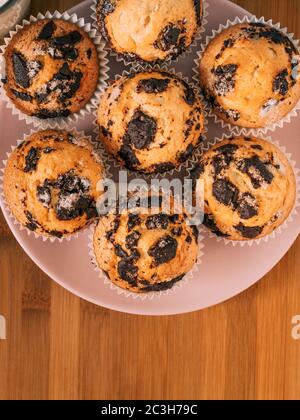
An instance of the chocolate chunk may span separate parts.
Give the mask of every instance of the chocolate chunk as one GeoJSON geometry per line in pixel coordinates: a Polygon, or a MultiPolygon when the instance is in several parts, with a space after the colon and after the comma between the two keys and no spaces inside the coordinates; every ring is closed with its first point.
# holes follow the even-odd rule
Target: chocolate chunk
{"type": "Polygon", "coordinates": [[[121,148],[119,152],[119,154],[120,158],[124,161],[127,168],[133,170],[139,165],[140,165],[140,161],[139,160],[136,156],[133,150],[129,144],[124,143],[121,148]]]}
{"type": "Polygon", "coordinates": [[[194,4],[195,10],[196,11],[197,21],[199,25],[201,24],[202,14],[202,1],[200,0],[194,0],[194,4]]]}
{"type": "Polygon", "coordinates": [[[138,214],[130,213],[128,217],[128,230],[130,231],[141,224],[141,220],[139,215],[138,214]]]}
{"type": "Polygon", "coordinates": [[[134,115],[132,119],[128,125],[127,131],[125,135],[125,140],[127,144],[133,145],[137,149],[141,150],[148,147],[154,140],[155,138],[157,128],[156,121],[141,111],[137,110],[134,115]]]}
{"type": "Polygon", "coordinates": [[[187,104],[191,106],[193,106],[195,103],[196,97],[194,89],[188,85],[185,81],[182,81],[184,85],[185,89],[185,95],[184,99],[187,104]]]}
{"type": "Polygon", "coordinates": [[[51,231],[47,232],[52,236],[60,239],[63,237],[63,233],[58,231],[51,231]]]}
{"type": "Polygon", "coordinates": [[[223,44],[221,51],[217,54],[216,59],[219,60],[222,56],[225,50],[229,48],[233,47],[233,46],[235,43],[236,42],[235,39],[231,38],[227,39],[226,39],[223,44]]]}
{"type": "Polygon", "coordinates": [[[69,172],[60,176],[57,181],[57,188],[58,188],[64,193],[83,193],[88,191],[90,187],[90,182],[88,179],[79,177],[79,176],[74,175],[74,171],[69,171],[69,172]]]}
{"type": "Polygon", "coordinates": [[[141,289],[141,291],[146,293],[151,292],[157,292],[169,290],[177,283],[182,280],[185,276],[185,274],[182,275],[170,281],[153,284],[151,285],[152,284],[147,285],[141,289]]]}
{"type": "Polygon", "coordinates": [[[259,226],[251,227],[247,227],[241,223],[237,226],[235,226],[235,228],[244,238],[253,239],[254,239],[259,236],[262,232],[264,227],[259,226]]]}
{"type": "Polygon", "coordinates": [[[175,165],[173,163],[169,162],[164,162],[166,163],[163,163],[155,165],[154,170],[157,173],[163,173],[171,171],[175,169],[175,165]]]}
{"type": "Polygon", "coordinates": [[[58,49],[56,49],[56,52],[60,51],[58,55],[54,54],[54,58],[62,59],[64,60],[71,61],[75,61],[78,57],[79,56],[78,49],[71,47],[61,47],[58,49]],[[60,56],[61,54],[61,58],[60,56]]]}
{"type": "Polygon", "coordinates": [[[129,256],[127,252],[123,249],[121,245],[117,244],[115,244],[115,252],[116,256],[122,259],[127,259],[129,256]]]}
{"type": "Polygon", "coordinates": [[[274,176],[268,169],[266,164],[260,160],[260,158],[256,155],[252,157],[245,159],[237,164],[238,168],[244,173],[247,173],[251,180],[253,186],[256,189],[260,188],[264,182],[271,184],[274,178],[274,176]]]}
{"type": "Polygon", "coordinates": [[[205,169],[205,167],[203,162],[200,162],[191,172],[191,176],[194,181],[195,179],[195,181],[199,179],[202,174],[203,176],[205,169]]]}
{"type": "Polygon", "coordinates": [[[33,100],[33,97],[29,94],[12,89],[12,93],[16,96],[15,97],[23,101],[30,102],[33,100]]]}
{"type": "Polygon", "coordinates": [[[79,71],[77,71],[73,73],[72,78],[66,89],[65,88],[59,98],[60,101],[64,103],[67,100],[72,98],[80,87],[82,78],[83,77],[83,73],[79,71]]]}
{"type": "Polygon", "coordinates": [[[192,242],[192,238],[189,234],[186,238],[186,242],[189,244],[193,243],[192,242]]]}
{"type": "Polygon", "coordinates": [[[127,236],[126,239],[126,248],[131,250],[137,247],[139,241],[141,237],[141,235],[139,232],[135,231],[134,232],[127,236]]]}
{"type": "Polygon", "coordinates": [[[12,57],[13,65],[13,69],[16,83],[22,87],[25,88],[29,88],[30,84],[29,72],[28,69],[27,62],[24,56],[20,53],[14,52],[12,57]]]}
{"type": "Polygon", "coordinates": [[[288,92],[289,88],[289,84],[286,78],[288,77],[288,72],[286,68],[285,70],[281,71],[275,78],[273,84],[273,91],[282,95],[283,96],[285,96],[288,92]]]}
{"type": "Polygon", "coordinates": [[[137,87],[137,91],[140,92],[145,92],[150,94],[155,93],[155,94],[160,93],[166,91],[170,82],[170,79],[164,79],[148,78],[150,79],[146,79],[140,80],[140,81],[137,87]]]}
{"type": "Polygon", "coordinates": [[[263,147],[260,145],[251,145],[251,148],[255,150],[263,150],[263,147]]]}
{"type": "Polygon", "coordinates": [[[181,154],[179,158],[179,162],[183,163],[187,161],[192,155],[194,150],[194,146],[191,144],[187,147],[186,151],[181,154]]]}
{"type": "Polygon", "coordinates": [[[177,27],[170,24],[163,30],[159,38],[159,40],[156,44],[157,47],[163,51],[167,51],[171,49],[178,44],[179,37],[181,33],[181,29],[177,27]]]}
{"type": "Polygon", "coordinates": [[[69,171],[69,172],[60,176],[57,181],[55,187],[59,189],[60,191],[56,207],[56,213],[59,220],[68,221],[84,215],[85,213],[88,219],[94,218],[98,215],[95,201],[91,197],[86,194],[90,187],[90,182],[85,178],[81,178],[75,175],[73,171],[69,171]]]}
{"type": "Polygon", "coordinates": [[[196,243],[198,243],[199,235],[199,230],[197,226],[193,225],[191,227],[193,234],[194,237],[196,241],[196,243]]]}
{"type": "Polygon", "coordinates": [[[217,95],[222,96],[226,96],[226,94],[233,91],[235,87],[235,77],[238,66],[234,64],[227,64],[229,65],[219,66],[215,69],[213,71],[217,79],[217,80],[214,85],[215,91],[217,95]]]}
{"type": "Polygon", "coordinates": [[[27,217],[28,223],[26,225],[27,228],[32,231],[36,231],[38,229],[39,225],[39,224],[33,216],[31,212],[27,211],[25,213],[26,219],[27,217]]]}
{"type": "Polygon", "coordinates": [[[111,132],[105,127],[104,126],[100,126],[100,128],[101,132],[104,137],[111,138],[112,136],[111,132]]]}
{"type": "Polygon", "coordinates": [[[229,236],[221,231],[217,225],[215,221],[214,216],[210,214],[205,214],[203,224],[208,228],[216,235],[220,237],[225,237],[225,238],[229,236]]]}
{"type": "Polygon", "coordinates": [[[49,40],[53,35],[56,29],[56,26],[53,20],[51,20],[43,27],[38,37],[38,40],[49,40]]]}
{"type": "Polygon", "coordinates": [[[213,184],[213,194],[216,199],[221,203],[227,206],[234,206],[238,199],[239,191],[229,180],[221,179],[217,179],[213,184]]]}
{"type": "Polygon", "coordinates": [[[132,264],[127,261],[121,260],[118,264],[118,272],[121,279],[129,283],[130,285],[135,286],[137,281],[138,268],[132,264]]]}
{"type": "Polygon", "coordinates": [[[212,163],[214,167],[215,173],[217,175],[218,175],[225,169],[229,166],[233,159],[234,153],[238,150],[238,146],[235,144],[228,144],[221,146],[214,150],[217,152],[216,156],[212,159],[212,163]]]}
{"type": "Polygon", "coordinates": [[[120,216],[118,216],[114,222],[113,224],[113,228],[109,231],[106,234],[106,239],[110,241],[112,241],[114,240],[114,236],[117,232],[119,228],[120,224],[120,216]]]}
{"type": "Polygon", "coordinates": [[[183,232],[183,228],[181,227],[176,227],[172,229],[172,234],[175,236],[179,237],[181,236],[183,232]]]}
{"type": "Polygon", "coordinates": [[[112,13],[115,9],[115,3],[111,0],[103,0],[100,7],[101,7],[101,12],[106,16],[112,13]]]}
{"type": "Polygon", "coordinates": [[[237,204],[237,210],[239,214],[242,219],[247,220],[253,217],[258,215],[258,210],[255,197],[253,196],[249,193],[243,193],[239,198],[237,204]]]}
{"type": "Polygon", "coordinates": [[[37,148],[32,147],[29,152],[25,158],[25,165],[24,172],[28,172],[35,171],[37,167],[38,162],[40,157],[40,150],[37,148]]]}
{"type": "Polygon", "coordinates": [[[173,214],[175,215],[170,215],[169,218],[170,223],[173,223],[174,224],[178,222],[180,217],[179,216],[178,214],[173,214]]]}
{"type": "Polygon", "coordinates": [[[70,193],[68,194],[60,194],[55,210],[56,210],[56,214],[59,220],[66,221],[72,220],[82,216],[86,214],[89,220],[97,215],[95,203],[90,197],[74,193],[70,193]]]}
{"type": "Polygon", "coordinates": [[[162,214],[152,215],[154,216],[149,216],[146,221],[146,226],[148,230],[161,229],[165,230],[168,228],[169,224],[169,219],[168,215],[164,214],[160,213],[162,214]]]}
{"type": "Polygon", "coordinates": [[[57,46],[62,46],[69,45],[67,46],[74,45],[82,40],[82,35],[77,31],[73,31],[63,36],[53,38],[52,41],[52,45],[57,46]]]}
{"type": "Polygon", "coordinates": [[[61,118],[67,117],[70,115],[70,111],[66,109],[64,110],[52,111],[45,109],[41,109],[40,111],[32,115],[40,119],[44,119],[61,118]]]}
{"type": "Polygon", "coordinates": [[[37,197],[38,199],[42,204],[45,208],[49,208],[51,201],[51,190],[49,186],[48,187],[47,182],[45,182],[43,186],[38,186],[37,189],[37,197]]]}
{"type": "Polygon", "coordinates": [[[86,53],[89,60],[91,59],[92,55],[92,50],[93,49],[89,48],[86,53]]]}
{"type": "Polygon", "coordinates": [[[167,235],[168,236],[162,237],[155,245],[150,248],[148,252],[149,256],[153,258],[154,260],[154,266],[158,266],[169,262],[175,258],[176,256],[178,245],[177,241],[173,238],[171,236],[167,235]]]}

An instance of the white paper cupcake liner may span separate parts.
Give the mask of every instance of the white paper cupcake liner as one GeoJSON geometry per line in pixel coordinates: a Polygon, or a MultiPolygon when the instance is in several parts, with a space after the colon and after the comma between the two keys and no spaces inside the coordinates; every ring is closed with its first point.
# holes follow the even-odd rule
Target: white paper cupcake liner
{"type": "MultiPolygon", "coordinates": [[[[73,239],[78,239],[79,234],[87,230],[93,222],[92,220],[84,227],[78,231],[72,234],[66,235],[64,237],[60,238],[42,235],[30,230],[19,222],[13,214],[9,206],[6,201],[4,190],[4,176],[7,163],[10,157],[17,147],[32,135],[38,131],[32,129],[28,134],[24,134],[23,139],[18,140],[16,145],[11,146],[11,151],[6,153],[8,159],[2,160],[2,167],[0,170],[0,194],[2,198],[2,201],[9,216],[13,223],[18,227],[20,231],[26,231],[28,235],[34,237],[36,240],[41,238],[44,242],[48,241],[52,243],[57,242],[61,243],[65,241],[70,241],[73,239]]],[[[98,148],[95,148],[95,154],[100,160],[103,165],[104,171],[104,178],[111,177],[110,167],[105,158],[103,147],[99,146],[98,148]]],[[[90,142],[93,147],[92,137],[87,135],[82,131],[78,131],[75,129],[70,129],[67,131],[72,134],[78,139],[84,139],[90,142]]]]}
{"type": "MultiPolygon", "coordinates": [[[[198,30],[192,43],[184,52],[174,59],[170,58],[161,62],[160,64],[161,66],[168,65],[174,65],[180,61],[185,59],[188,54],[192,53],[193,50],[198,47],[199,43],[202,38],[203,34],[206,30],[206,27],[208,23],[209,10],[209,3],[205,0],[203,2],[203,14],[201,26],[198,30]]],[[[133,61],[128,60],[124,55],[119,54],[112,50],[108,44],[106,44],[106,49],[109,53],[111,57],[115,58],[116,61],[125,65],[126,66],[131,66],[135,67],[137,66],[141,66],[145,69],[150,69],[157,64],[155,63],[149,63],[137,60],[133,61]]],[[[93,3],[91,7],[92,12],[93,12],[91,17],[94,21],[93,25],[99,32],[99,27],[97,21],[97,0],[93,0],[93,3]]]]}
{"type": "Polygon", "coordinates": [[[148,300],[152,300],[161,298],[162,296],[171,295],[179,292],[184,287],[188,287],[191,281],[196,279],[198,274],[201,270],[201,265],[203,261],[205,243],[204,245],[204,236],[199,231],[198,244],[198,259],[196,263],[190,272],[188,272],[184,278],[173,286],[173,288],[168,290],[164,291],[145,293],[135,293],[121,288],[114,284],[104,273],[99,266],[95,256],[93,242],[94,233],[97,225],[93,224],[90,229],[88,245],[89,251],[89,255],[94,268],[103,284],[108,287],[113,291],[120,295],[136,300],[138,299],[143,301],[148,300]]]}
{"type": "Polygon", "coordinates": [[[12,114],[17,116],[20,121],[24,121],[28,124],[32,124],[36,127],[43,129],[49,128],[52,129],[64,129],[70,126],[74,126],[79,120],[90,114],[97,105],[102,92],[106,88],[110,70],[108,66],[107,52],[105,49],[105,44],[101,36],[98,35],[96,30],[92,28],[92,24],[86,24],[84,18],[78,18],[76,14],[70,15],[66,12],[62,14],[56,10],[53,14],[46,12],[46,15],[38,14],[36,18],[32,16],[27,20],[23,20],[22,25],[17,25],[14,31],[10,32],[8,37],[4,38],[4,44],[0,48],[0,68],[1,78],[5,77],[5,62],[3,54],[14,36],[25,27],[40,20],[49,19],[59,19],[71,22],[75,24],[87,33],[96,46],[98,54],[99,70],[99,80],[95,92],[87,104],[79,111],[70,115],[69,117],[61,118],[56,118],[43,120],[36,117],[32,117],[25,114],[17,108],[7,95],[4,88],[1,89],[0,96],[0,100],[6,101],[6,107],[11,110],[12,114]]]}
{"type": "MultiPolygon", "coordinates": [[[[213,30],[211,35],[206,37],[206,42],[202,44],[200,50],[197,54],[199,56],[195,59],[194,76],[193,78],[199,86],[199,68],[202,57],[206,49],[210,42],[225,30],[234,25],[246,23],[262,23],[270,26],[280,31],[289,38],[299,52],[300,55],[299,40],[294,39],[294,33],[289,33],[287,28],[281,28],[280,23],[275,23],[271,20],[266,21],[264,17],[258,18],[255,16],[250,17],[246,16],[242,19],[237,16],[233,21],[227,20],[226,24],[221,24],[217,30],[213,30]]],[[[269,131],[273,132],[278,128],[283,128],[284,124],[290,123],[292,118],[297,116],[300,109],[300,99],[294,108],[284,117],[279,121],[269,126],[258,128],[247,128],[234,125],[223,120],[215,113],[208,103],[204,100],[207,110],[208,116],[213,118],[215,122],[221,124],[223,129],[228,129],[237,134],[241,133],[243,130],[247,130],[250,135],[257,136],[265,135],[269,131]]]]}
{"type": "MultiPolygon", "coordinates": [[[[165,66],[154,66],[153,68],[145,70],[141,65],[130,70],[125,70],[120,74],[116,74],[114,81],[116,81],[123,77],[129,77],[140,72],[167,72],[183,80],[193,88],[196,94],[200,96],[203,105],[202,109],[204,116],[204,128],[202,134],[202,142],[195,149],[192,156],[185,162],[181,164],[178,168],[162,173],[145,174],[141,172],[130,170],[126,168],[116,159],[107,152],[108,158],[108,164],[117,171],[125,170],[128,174],[128,177],[133,178],[139,177],[149,182],[153,179],[163,179],[167,177],[179,177],[182,172],[187,170],[191,162],[201,156],[203,148],[207,143],[208,123],[207,116],[207,112],[200,94],[199,93],[199,88],[180,72],[176,72],[176,70],[168,68],[165,66]]],[[[99,137],[98,114],[98,108],[94,112],[94,124],[95,128],[93,132],[96,143],[102,143],[99,137]]]]}
{"type": "MultiPolygon", "coordinates": [[[[216,235],[208,228],[203,225],[204,232],[208,234],[209,238],[215,238],[218,242],[222,242],[227,245],[238,246],[244,247],[245,246],[249,246],[258,245],[263,242],[267,242],[271,239],[273,239],[280,235],[289,225],[294,219],[298,213],[298,209],[300,205],[300,170],[296,166],[296,161],[293,160],[291,153],[288,153],[285,147],[281,145],[278,141],[274,140],[269,136],[268,137],[264,137],[257,135],[253,135],[251,136],[263,140],[268,141],[274,145],[284,154],[288,161],[294,172],[296,183],[296,192],[295,203],[293,208],[288,218],[277,228],[270,234],[261,238],[252,240],[238,241],[230,240],[216,235]]],[[[215,141],[210,141],[203,153],[209,150],[214,146],[222,141],[234,138],[237,138],[242,135],[235,133],[230,134],[232,135],[223,134],[223,136],[214,140],[215,141]]],[[[190,178],[193,170],[199,161],[200,160],[194,160],[194,161],[188,170],[190,178]]]]}

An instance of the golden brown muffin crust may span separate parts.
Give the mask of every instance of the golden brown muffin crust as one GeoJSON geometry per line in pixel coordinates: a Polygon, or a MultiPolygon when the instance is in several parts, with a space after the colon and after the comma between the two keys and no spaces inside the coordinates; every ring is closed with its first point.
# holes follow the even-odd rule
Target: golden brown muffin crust
{"type": "Polygon", "coordinates": [[[109,215],[101,218],[95,232],[93,241],[95,256],[100,268],[104,271],[111,281],[121,288],[140,293],[163,291],[171,288],[185,276],[193,267],[197,260],[198,252],[198,230],[194,227],[187,225],[186,215],[169,215],[153,211],[147,214],[137,212],[131,213],[123,213],[119,215],[109,215]]]}
{"type": "Polygon", "coordinates": [[[203,11],[203,0],[98,0],[97,13],[98,24],[103,35],[109,43],[111,48],[119,54],[124,56],[129,61],[144,61],[153,63],[176,57],[186,50],[192,43],[197,32],[198,27],[201,23],[203,11]]]}
{"type": "Polygon", "coordinates": [[[224,120],[232,124],[245,127],[259,128],[274,124],[280,120],[294,108],[300,98],[300,68],[299,63],[300,59],[299,52],[286,35],[272,27],[262,24],[250,24],[246,23],[236,25],[226,29],[211,41],[204,53],[200,65],[200,80],[208,101],[217,115],[224,120]]]}
{"type": "Polygon", "coordinates": [[[100,129],[100,138],[107,150],[129,169],[146,173],[165,172],[178,167],[187,160],[193,153],[195,148],[201,143],[204,126],[204,116],[200,100],[193,88],[177,77],[171,74],[163,72],[147,72],[145,73],[138,73],[130,77],[124,77],[113,83],[104,94],[101,100],[98,113],[98,122],[100,129]]]}
{"type": "Polygon", "coordinates": [[[23,113],[43,119],[47,118],[66,117],[72,113],[76,113],[85,106],[94,93],[98,82],[99,69],[97,49],[87,33],[76,25],[70,22],[56,19],[52,20],[46,19],[26,26],[15,35],[9,44],[4,54],[6,65],[6,82],[4,86],[8,96],[23,113]]]}
{"type": "Polygon", "coordinates": [[[87,139],[78,139],[73,135],[65,131],[48,130],[34,133],[12,153],[7,163],[4,176],[4,192],[7,204],[18,221],[24,226],[40,235],[61,237],[75,232],[86,226],[92,219],[98,216],[96,209],[96,203],[101,194],[97,189],[97,183],[104,178],[104,169],[101,159],[87,139]]]}
{"type": "Polygon", "coordinates": [[[238,137],[231,140],[224,140],[205,153],[193,173],[194,178],[204,181],[205,215],[204,224],[219,236],[238,241],[260,238],[270,234],[286,220],[294,207],[296,194],[296,182],[294,172],[286,157],[277,147],[270,143],[259,139],[238,137]]]}

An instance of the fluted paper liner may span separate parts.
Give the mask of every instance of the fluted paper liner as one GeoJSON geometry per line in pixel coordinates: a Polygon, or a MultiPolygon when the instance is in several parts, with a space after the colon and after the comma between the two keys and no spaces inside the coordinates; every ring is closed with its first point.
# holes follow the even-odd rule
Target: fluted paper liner
{"type": "MultiPolygon", "coordinates": [[[[275,24],[271,19],[266,21],[264,17],[257,18],[256,16],[250,17],[246,16],[242,19],[237,16],[233,21],[227,20],[226,24],[220,24],[219,29],[213,30],[211,35],[206,37],[206,42],[202,44],[200,50],[197,54],[199,56],[195,60],[196,65],[193,70],[195,75],[193,79],[199,86],[199,70],[200,62],[205,51],[210,42],[225,30],[234,25],[246,23],[262,23],[270,26],[280,31],[289,38],[299,52],[300,55],[299,40],[294,39],[294,33],[289,33],[287,28],[281,28],[280,22],[275,24]]],[[[290,123],[292,118],[297,116],[300,109],[300,99],[298,102],[292,111],[291,111],[279,121],[269,126],[258,128],[252,128],[242,127],[226,122],[216,114],[204,98],[203,98],[206,105],[208,116],[214,118],[215,123],[220,123],[223,129],[229,129],[236,134],[240,134],[243,130],[247,130],[250,136],[259,136],[264,135],[269,131],[274,131],[278,128],[283,128],[284,124],[290,123]]]]}
{"type": "MultiPolygon", "coordinates": [[[[293,170],[295,176],[296,184],[296,192],[295,203],[293,208],[290,214],[286,220],[277,228],[270,234],[261,238],[257,239],[241,241],[236,241],[227,239],[223,237],[220,237],[215,234],[207,227],[203,226],[204,231],[207,233],[210,238],[215,238],[218,242],[222,242],[227,245],[230,244],[234,246],[241,246],[243,247],[247,245],[250,246],[258,245],[262,242],[267,242],[277,237],[285,230],[298,214],[298,208],[300,205],[300,170],[296,168],[296,162],[292,159],[292,155],[287,152],[286,148],[280,145],[279,142],[274,140],[270,137],[263,137],[258,135],[254,136],[252,136],[262,140],[268,141],[274,145],[284,154],[293,170]]],[[[210,142],[203,152],[203,154],[212,148],[212,147],[221,142],[228,139],[232,139],[234,134],[234,137],[238,138],[241,134],[233,133],[230,135],[224,134],[221,138],[217,138],[213,141],[210,142]]],[[[194,161],[188,170],[190,177],[192,171],[199,161],[199,159],[194,161]]]]}
{"type": "Polygon", "coordinates": [[[12,38],[21,30],[25,27],[40,20],[49,19],[58,19],[68,21],[75,24],[87,33],[96,46],[98,54],[99,70],[99,80],[95,92],[87,104],[78,112],[64,118],[56,118],[43,120],[26,114],[19,110],[7,95],[4,88],[1,89],[0,96],[0,100],[6,101],[6,106],[11,110],[12,114],[17,116],[19,120],[24,121],[28,124],[32,124],[41,129],[64,129],[70,126],[74,126],[79,120],[92,113],[94,108],[97,106],[101,94],[106,87],[109,76],[109,69],[108,65],[107,52],[105,49],[105,44],[102,38],[95,29],[92,29],[92,24],[86,24],[84,18],[78,18],[76,14],[71,15],[66,12],[62,14],[56,10],[52,15],[49,11],[44,14],[39,13],[36,17],[32,16],[27,20],[23,20],[22,25],[16,25],[15,31],[10,31],[9,36],[4,39],[4,44],[0,48],[0,69],[1,77],[5,77],[5,61],[3,55],[12,38]]]}
{"type": "MultiPolygon", "coordinates": [[[[170,58],[161,62],[161,66],[168,65],[174,65],[180,61],[178,60],[184,60],[188,54],[192,53],[192,52],[199,44],[204,32],[206,31],[206,27],[208,23],[209,10],[209,3],[205,0],[203,2],[203,15],[201,25],[198,30],[192,43],[184,52],[174,59],[170,58]]],[[[144,70],[150,70],[155,64],[148,63],[144,61],[140,60],[132,61],[128,60],[124,55],[118,53],[111,49],[109,45],[106,42],[106,50],[109,52],[110,56],[114,57],[118,63],[122,63],[126,66],[131,66],[135,67],[138,66],[143,67],[144,70]]],[[[93,25],[100,33],[100,30],[97,21],[97,0],[93,0],[93,3],[91,7],[92,12],[92,18],[94,21],[93,25]]]]}
{"type": "MultiPolygon", "coordinates": [[[[19,222],[13,214],[9,206],[6,201],[3,184],[4,180],[4,176],[6,165],[10,157],[17,147],[37,131],[32,129],[29,134],[25,134],[22,140],[18,140],[16,145],[11,146],[11,151],[6,153],[8,158],[2,161],[3,166],[0,170],[0,193],[4,205],[6,210],[16,226],[20,229],[18,230],[27,232],[28,236],[32,236],[36,239],[42,238],[43,242],[49,241],[52,243],[57,242],[61,243],[64,241],[69,241],[74,238],[77,239],[80,233],[88,229],[93,222],[93,220],[80,230],[72,234],[66,235],[61,238],[53,237],[39,234],[30,230],[19,222]]],[[[103,166],[104,170],[104,177],[111,177],[109,164],[107,162],[103,148],[99,146],[98,148],[94,148],[97,156],[101,162],[103,166]]],[[[87,135],[83,132],[75,129],[70,129],[67,131],[72,134],[78,139],[84,139],[88,141],[94,147],[91,137],[87,135]]]]}
{"type": "Polygon", "coordinates": [[[112,282],[103,272],[99,266],[94,252],[93,240],[96,227],[95,223],[90,229],[89,240],[89,246],[88,244],[90,258],[95,270],[98,274],[100,280],[108,287],[119,295],[122,295],[128,298],[144,300],[153,300],[167,295],[171,295],[176,292],[180,291],[183,287],[188,287],[190,282],[196,279],[198,274],[201,270],[201,266],[204,254],[204,238],[200,232],[198,239],[198,260],[190,272],[188,272],[184,278],[173,286],[173,288],[166,291],[153,292],[147,293],[135,293],[119,287],[112,282]]]}
{"type": "MultiPolygon", "coordinates": [[[[114,81],[116,81],[123,77],[129,77],[140,72],[167,72],[181,79],[194,89],[195,93],[200,97],[202,105],[202,111],[204,115],[204,126],[202,134],[202,142],[194,150],[193,154],[186,162],[182,163],[179,167],[164,173],[159,173],[145,174],[141,172],[128,169],[124,166],[115,158],[107,152],[107,155],[109,155],[108,162],[111,167],[119,171],[123,170],[128,172],[128,177],[136,177],[137,175],[141,178],[149,182],[152,179],[163,179],[170,176],[174,177],[175,176],[179,177],[182,171],[188,169],[190,162],[194,160],[202,154],[202,150],[207,141],[208,124],[207,113],[203,100],[196,85],[189,80],[188,77],[184,77],[181,72],[176,72],[175,69],[170,69],[165,66],[154,66],[153,68],[145,70],[143,67],[139,66],[134,68],[129,71],[125,70],[120,74],[116,74],[114,81]]],[[[102,143],[99,136],[98,113],[98,108],[94,112],[95,121],[94,122],[95,128],[93,132],[95,137],[96,142],[102,143]]]]}

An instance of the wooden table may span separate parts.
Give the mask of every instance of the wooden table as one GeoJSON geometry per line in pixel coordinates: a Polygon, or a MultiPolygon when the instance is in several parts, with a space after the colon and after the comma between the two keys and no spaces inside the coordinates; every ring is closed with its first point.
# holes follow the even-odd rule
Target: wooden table
{"type": "MultiPolygon", "coordinates": [[[[189,315],[163,318],[140,317],[121,314],[94,306],[75,297],[51,281],[34,265],[17,244],[1,216],[0,227],[0,313],[6,316],[8,324],[8,341],[0,341],[0,399],[300,399],[300,341],[293,341],[291,337],[291,317],[300,313],[300,239],[273,271],[258,284],[231,301],[210,309],[189,315]]],[[[300,0],[236,0],[235,2],[255,13],[279,21],[300,37],[300,0]]],[[[50,0],[42,2],[35,0],[33,4],[33,12],[58,9],[63,10],[76,4],[76,0],[50,0]]]]}

